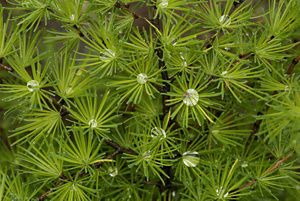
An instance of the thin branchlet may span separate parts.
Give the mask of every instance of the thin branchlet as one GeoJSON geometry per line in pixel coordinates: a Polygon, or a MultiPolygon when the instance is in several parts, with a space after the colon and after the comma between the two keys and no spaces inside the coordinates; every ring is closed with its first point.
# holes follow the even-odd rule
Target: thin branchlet
{"type": "MultiPolygon", "coordinates": [[[[159,63],[158,64],[159,68],[161,71],[161,75],[164,82],[164,85],[161,92],[162,94],[162,111],[163,113],[161,118],[163,122],[164,120],[170,111],[170,106],[167,105],[167,103],[170,98],[170,96],[166,94],[171,91],[170,80],[167,69],[164,59],[164,54],[161,43],[158,39],[158,41],[157,46],[155,50],[155,52],[158,58],[159,63]]],[[[164,179],[165,185],[160,185],[160,192],[164,192],[168,189],[172,189],[172,182],[173,174],[172,167],[168,166],[164,166],[163,169],[166,173],[169,176],[164,179]]],[[[161,21],[158,17],[154,22],[155,26],[161,31],[162,31],[162,26],[161,21]]],[[[168,121],[169,125],[171,125],[175,122],[172,120],[168,121]]],[[[156,5],[154,6],[154,13],[157,9],[156,5]]]]}
{"type": "Polygon", "coordinates": [[[144,18],[133,11],[131,10],[129,5],[127,4],[125,4],[121,2],[116,2],[115,7],[121,9],[125,10],[130,13],[131,13],[135,20],[136,19],[144,19],[144,18]]]}
{"type": "Polygon", "coordinates": [[[135,155],[136,153],[135,151],[129,148],[123,147],[117,143],[111,140],[106,140],[105,143],[110,146],[116,149],[117,150],[116,154],[123,153],[125,153],[135,155]]]}
{"type": "MultiPolygon", "coordinates": [[[[281,166],[282,165],[286,162],[292,157],[293,153],[289,153],[289,154],[283,157],[274,164],[264,171],[262,175],[267,175],[272,173],[279,169],[281,166]]],[[[258,180],[254,179],[250,181],[241,186],[238,190],[240,191],[245,189],[246,188],[250,187],[256,184],[258,180]]]]}
{"type": "Polygon", "coordinates": [[[44,201],[53,191],[53,189],[58,187],[64,182],[68,180],[66,176],[62,173],[59,178],[55,181],[55,182],[53,186],[55,187],[50,188],[42,193],[37,199],[39,200],[37,201],[44,201]]]}
{"type": "Polygon", "coordinates": [[[44,201],[49,195],[49,194],[54,190],[50,189],[46,191],[38,197],[38,201],[44,201]]]}
{"type": "Polygon", "coordinates": [[[5,65],[1,63],[0,64],[0,69],[11,72],[13,72],[13,68],[7,65],[5,65]]]}
{"type": "Polygon", "coordinates": [[[295,68],[295,67],[300,61],[300,55],[298,56],[292,60],[292,61],[289,65],[287,69],[287,75],[292,76],[294,72],[295,68]]]}

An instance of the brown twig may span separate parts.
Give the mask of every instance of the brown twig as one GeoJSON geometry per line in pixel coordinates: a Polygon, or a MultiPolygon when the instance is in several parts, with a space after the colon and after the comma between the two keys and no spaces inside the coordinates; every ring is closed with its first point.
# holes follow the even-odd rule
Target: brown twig
{"type": "Polygon", "coordinates": [[[251,52],[243,54],[241,54],[239,55],[239,59],[247,59],[252,56],[253,53],[251,52]]]}
{"type": "MultiPolygon", "coordinates": [[[[171,107],[167,105],[167,103],[170,98],[170,96],[166,93],[170,92],[171,88],[170,84],[168,83],[171,81],[168,73],[166,65],[164,61],[164,54],[163,49],[162,49],[160,40],[158,40],[157,45],[155,52],[158,58],[159,63],[158,64],[161,71],[161,75],[164,82],[164,84],[160,91],[162,94],[162,111],[163,113],[161,118],[162,122],[164,121],[165,117],[169,114],[170,108],[171,107]]],[[[169,189],[172,189],[172,182],[173,176],[172,167],[168,166],[164,166],[161,168],[165,171],[168,176],[163,179],[165,180],[164,185],[161,181],[160,185],[156,185],[159,187],[160,192],[163,192],[169,189]]],[[[154,25],[158,28],[156,29],[162,30],[162,26],[161,21],[158,17],[154,22],[154,25]]],[[[168,122],[171,126],[174,122],[175,125],[177,123],[172,120],[168,122]]],[[[156,9],[157,11],[157,6],[153,6],[155,12],[156,9]]]]}
{"type": "MultiPolygon", "coordinates": [[[[44,201],[49,195],[53,190],[53,188],[50,188],[38,197],[38,201],[44,201]]],[[[54,186],[57,187],[62,184],[63,181],[67,179],[67,177],[62,173],[58,179],[56,181],[54,186]]]]}
{"type": "MultiPolygon", "coordinates": [[[[68,109],[67,109],[63,103],[59,101],[60,97],[56,95],[55,96],[51,96],[51,102],[55,108],[55,109],[59,111],[62,118],[63,116],[64,120],[65,118],[69,113],[68,109]]],[[[48,91],[50,90],[49,88],[48,91]]]]}
{"type": "Polygon", "coordinates": [[[217,37],[217,36],[220,32],[219,31],[217,32],[208,38],[204,45],[205,46],[205,50],[203,51],[208,51],[212,46],[217,37]]]}
{"type": "Polygon", "coordinates": [[[122,146],[117,143],[112,141],[113,140],[106,140],[105,143],[110,146],[116,149],[117,150],[113,156],[120,153],[135,154],[136,154],[136,152],[129,148],[122,147],[122,146]]]}
{"type": "MultiPolygon", "coordinates": [[[[266,170],[262,175],[270,174],[274,172],[284,163],[292,156],[292,153],[289,154],[278,161],[273,165],[266,170]]],[[[257,183],[257,180],[255,179],[252,180],[246,183],[238,189],[240,191],[251,186],[252,186],[257,183]]]]}
{"type": "Polygon", "coordinates": [[[282,160],[277,161],[274,165],[267,169],[264,174],[269,174],[274,172],[284,163],[292,156],[292,153],[289,154],[281,159],[282,160]]]}
{"type": "MultiPolygon", "coordinates": [[[[160,89],[161,94],[162,92],[162,113],[163,111],[162,120],[163,122],[164,118],[164,117],[168,115],[170,108],[167,104],[167,103],[170,98],[170,96],[165,93],[171,92],[170,91],[170,86],[169,81],[170,83],[170,78],[167,71],[165,62],[164,61],[164,56],[163,49],[159,46],[161,46],[159,39],[158,42],[155,52],[158,58],[158,64],[159,68],[161,71],[161,75],[164,82],[163,88],[162,86],[160,89]]],[[[160,31],[162,28],[161,21],[157,18],[154,23],[154,24],[160,31]]],[[[154,9],[157,9],[155,6],[154,9]]]]}
{"type": "Polygon", "coordinates": [[[5,65],[1,63],[0,64],[0,69],[11,72],[13,72],[13,68],[9,66],[5,65]]]}
{"type": "Polygon", "coordinates": [[[116,157],[116,154],[117,156],[120,152],[121,154],[121,149],[118,148],[115,150],[116,151],[106,157],[106,159],[112,159],[116,157]]]}
{"type": "Polygon", "coordinates": [[[135,19],[145,19],[145,18],[139,15],[133,11],[129,8],[129,5],[121,3],[122,2],[116,2],[115,7],[121,9],[125,10],[132,14],[132,15],[134,18],[135,19]]]}
{"type": "Polygon", "coordinates": [[[52,191],[52,189],[49,189],[49,190],[43,193],[38,199],[38,201],[44,201],[52,191]]]}
{"type": "Polygon", "coordinates": [[[292,76],[294,72],[295,67],[300,61],[300,55],[298,56],[292,60],[291,64],[288,66],[287,73],[289,76],[292,76]]]}
{"type": "Polygon", "coordinates": [[[253,185],[257,182],[255,179],[252,180],[246,183],[238,189],[240,191],[253,185]]]}
{"type": "Polygon", "coordinates": [[[82,31],[81,31],[79,26],[75,24],[74,26],[73,24],[73,27],[78,33],[80,37],[84,37],[84,35],[82,31]]]}
{"type": "Polygon", "coordinates": [[[170,98],[170,96],[165,93],[171,92],[170,91],[170,86],[169,82],[170,80],[168,73],[166,69],[165,63],[163,60],[163,52],[161,48],[157,48],[155,52],[159,58],[159,67],[162,71],[161,72],[162,79],[164,80],[164,85],[161,89],[162,95],[163,107],[162,112],[163,110],[163,116],[162,120],[167,115],[170,109],[170,108],[167,104],[167,103],[170,98]]]}

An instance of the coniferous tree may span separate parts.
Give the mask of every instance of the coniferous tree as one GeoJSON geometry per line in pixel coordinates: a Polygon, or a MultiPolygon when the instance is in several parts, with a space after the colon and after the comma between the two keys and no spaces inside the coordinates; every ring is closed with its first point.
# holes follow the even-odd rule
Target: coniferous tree
{"type": "Polygon", "coordinates": [[[300,109],[300,46],[300,0],[64,0],[7,0],[0,2],[0,201],[28,201],[35,200],[68,201],[131,200],[135,201],[160,200],[192,200],[197,201],[224,200],[277,200],[294,201],[299,199],[300,109]]]}

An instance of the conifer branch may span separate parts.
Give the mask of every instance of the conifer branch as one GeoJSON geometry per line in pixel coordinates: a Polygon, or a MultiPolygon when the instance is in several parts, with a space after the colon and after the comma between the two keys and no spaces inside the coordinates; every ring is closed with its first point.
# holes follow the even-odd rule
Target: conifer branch
{"type": "Polygon", "coordinates": [[[251,191],[265,193],[276,187],[283,189],[297,185],[297,167],[294,161],[294,152],[281,152],[280,146],[294,147],[293,140],[296,134],[293,130],[299,115],[287,113],[287,109],[294,108],[297,98],[294,93],[288,93],[289,89],[298,77],[294,75],[300,62],[300,55],[293,55],[298,49],[295,44],[285,43],[294,37],[288,33],[297,32],[298,0],[257,2],[247,0],[197,1],[179,0],[123,1],[119,0],[75,1],[55,1],[51,2],[31,0],[25,3],[15,0],[0,4],[0,51],[0,70],[5,74],[0,84],[2,114],[13,115],[21,110],[21,125],[7,119],[0,127],[1,135],[8,128],[14,133],[2,135],[1,156],[7,152],[6,146],[19,143],[20,149],[12,150],[20,163],[16,164],[4,157],[5,172],[0,170],[0,181],[4,179],[4,185],[0,190],[0,197],[7,201],[23,195],[29,195],[40,201],[51,200],[89,200],[152,199],[199,200],[203,198],[244,200],[251,191]],[[118,114],[124,114],[122,135],[115,139],[109,130],[118,125],[118,114]],[[280,61],[289,57],[283,70],[288,78],[272,73],[282,67],[280,61]],[[258,142],[260,136],[276,147],[276,155],[263,143],[258,142]],[[251,158],[261,161],[256,168],[244,169],[251,158]],[[54,29],[50,34],[43,31],[35,32],[39,27],[54,29]],[[245,158],[245,162],[237,169],[237,158],[245,158]],[[37,181],[43,185],[37,191],[31,181],[37,181]],[[116,89],[114,94],[99,95],[106,90],[116,89]],[[241,39],[246,37],[250,44],[241,44],[241,39]],[[241,101],[250,98],[250,94],[256,97],[254,101],[241,101]],[[201,172],[209,172],[203,181],[201,172]],[[201,158],[207,160],[207,164],[217,165],[203,165],[201,158]],[[256,115],[249,124],[248,116],[256,115]],[[48,42],[49,48],[43,48],[44,42],[48,42]],[[231,51],[225,51],[222,47],[231,47],[231,51]],[[294,107],[284,107],[282,101],[294,107]],[[103,177],[107,182],[96,182],[103,177]],[[155,95],[159,94],[159,105],[155,95]],[[65,45],[62,52],[61,40],[65,45]],[[129,165],[123,166],[124,159],[129,165]],[[285,141],[280,140],[283,133],[285,141]],[[236,160],[230,169],[230,163],[236,160]],[[101,175],[94,175],[101,170],[101,175]],[[97,191],[106,192],[100,195],[97,191]]]}
{"type": "MultiPolygon", "coordinates": [[[[161,46],[161,42],[158,40],[157,46],[155,50],[155,52],[158,58],[159,63],[158,64],[161,71],[161,75],[164,82],[164,86],[162,88],[162,110],[163,114],[162,117],[162,122],[168,114],[170,110],[170,106],[167,105],[167,103],[170,98],[170,96],[166,94],[171,90],[169,82],[170,82],[170,80],[164,59],[164,54],[163,50],[161,46]]],[[[172,167],[168,166],[164,166],[163,169],[166,173],[168,176],[165,181],[165,185],[161,184],[160,191],[160,192],[164,192],[165,190],[170,188],[172,187],[172,183],[171,181],[173,176],[172,167]]],[[[161,22],[159,18],[157,18],[154,23],[157,28],[161,31],[162,31],[162,26],[161,22]]],[[[156,6],[154,6],[154,10],[158,10],[156,6]]],[[[169,124],[172,124],[173,120],[170,120],[169,124]]]]}
{"type": "MultiPolygon", "coordinates": [[[[252,127],[252,131],[247,140],[245,146],[247,147],[252,143],[249,141],[252,141],[255,135],[259,130],[259,128],[262,122],[261,118],[260,120],[255,121],[252,127]]],[[[294,72],[295,67],[300,61],[300,55],[298,56],[292,60],[291,64],[288,67],[287,72],[286,72],[288,76],[292,76],[292,75],[294,72]]],[[[247,53],[249,54],[240,55],[240,58],[248,58],[253,53],[247,53]]],[[[262,112],[258,112],[257,116],[262,116],[263,114],[262,112]]],[[[265,111],[267,111],[269,107],[269,106],[266,105],[265,107],[265,111]]],[[[275,94],[277,93],[275,92],[274,92],[275,94]]],[[[247,150],[246,148],[245,150],[247,150]]]]}
{"type": "Polygon", "coordinates": [[[165,62],[163,60],[163,52],[159,47],[157,50],[156,48],[156,53],[159,58],[159,65],[160,69],[162,69],[161,75],[163,80],[165,81],[164,84],[164,86],[162,88],[163,96],[162,94],[163,102],[163,120],[168,113],[170,109],[170,108],[167,104],[167,102],[170,98],[171,97],[165,94],[169,92],[170,92],[170,86],[169,81],[170,81],[167,70],[166,69],[165,62]]]}
{"type": "MultiPolygon", "coordinates": [[[[166,65],[164,61],[163,49],[161,48],[161,44],[158,40],[157,48],[156,46],[155,52],[158,58],[159,63],[158,64],[158,65],[161,70],[161,75],[164,82],[164,86],[161,88],[162,96],[162,101],[163,109],[162,107],[163,114],[162,121],[164,118],[168,113],[170,109],[170,108],[167,104],[167,102],[170,98],[170,96],[166,94],[169,92],[170,92],[170,83],[169,85],[170,79],[167,70],[166,65]]],[[[160,31],[161,29],[161,21],[157,18],[155,21],[155,25],[160,31]]],[[[157,9],[156,6],[155,9],[157,9]]]]}

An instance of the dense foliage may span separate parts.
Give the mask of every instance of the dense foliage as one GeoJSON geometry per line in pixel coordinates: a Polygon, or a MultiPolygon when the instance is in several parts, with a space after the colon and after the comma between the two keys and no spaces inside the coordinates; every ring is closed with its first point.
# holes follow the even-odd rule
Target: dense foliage
{"type": "Polygon", "coordinates": [[[7,0],[0,3],[0,201],[51,200],[55,201],[116,200],[193,200],[198,201],[221,200],[285,200],[296,201],[299,197],[300,111],[300,50],[299,46],[300,24],[300,0],[64,0],[7,0]]]}

